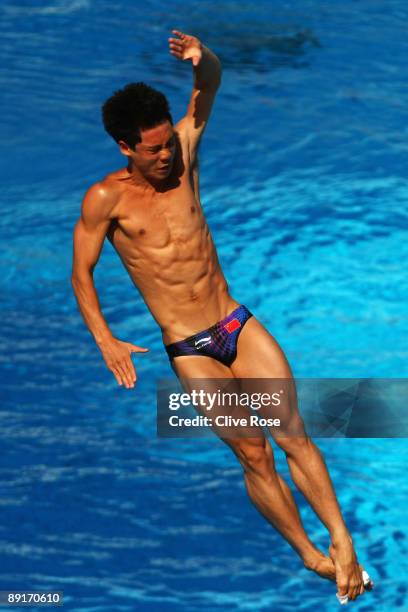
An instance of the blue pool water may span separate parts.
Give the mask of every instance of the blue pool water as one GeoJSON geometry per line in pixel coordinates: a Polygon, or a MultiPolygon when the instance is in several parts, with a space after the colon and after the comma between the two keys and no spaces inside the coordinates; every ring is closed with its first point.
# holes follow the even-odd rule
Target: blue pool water
{"type": "MultiPolygon", "coordinates": [[[[159,332],[110,245],[106,244],[94,277],[105,317],[116,336],[151,349],[136,361],[140,379],[135,390],[119,389],[81,319],[70,287],[72,231],[86,187],[124,162],[101,126],[99,106],[114,90],[131,80],[145,80],[168,95],[176,120],[184,114],[191,86],[190,69],[167,54],[167,37],[173,27],[195,34],[218,53],[224,66],[223,81],[201,149],[201,190],[203,204],[233,296],[253,310],[280,342],[297,377],[407,377],[407,188],[406,27],[408,8],[403,0],[313,2],[309,0],[241,2],[147,2],[80,0],[4,0],[1,5],[1,236],[2,241],[1,278],[1,453],[0,590],[63,590],[67,609],[79,611],[237,611],[336,610],[335,588],[306,572],[287,544],[259,516],[246,497],[240,468],[229,451],[219,440],[172,440],[156,438],[155,392],[157,379],[171,375],[159,332]]],[[[352,605],[355,610],[407,609],[406,440],[339,439],[320,441],[360,558],[378,584],[376,590],[352,605]]],[[[327,534],[301,496],[295,491],[307,532],[323,550],[329,545],[327,534]]],[[[278,469],[288,478],[285,459],[277,452],[278,469]]]]}

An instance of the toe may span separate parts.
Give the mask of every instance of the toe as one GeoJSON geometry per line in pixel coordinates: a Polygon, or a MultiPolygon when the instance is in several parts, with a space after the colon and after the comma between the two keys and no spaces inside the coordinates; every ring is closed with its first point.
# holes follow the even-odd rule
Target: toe
{"type": "Polygon", "coordinates": [[[373,581],[371,580],[368,574],[362,565],[359,565],[359,566],[362,576],[364,590],[368,590],[368,591],[372,590],[372,589],[374,585],[373,581]]]}

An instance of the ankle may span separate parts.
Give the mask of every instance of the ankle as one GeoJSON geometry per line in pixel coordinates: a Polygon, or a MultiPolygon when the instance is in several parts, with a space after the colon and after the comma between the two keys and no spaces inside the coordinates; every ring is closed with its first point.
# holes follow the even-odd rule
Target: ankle
{"type": "Polygon", "coordinates": [[[331,543],[334,548],[342,547],[346,544],[353,545],[353,541],[351,536],[349,532],[346,530],[340,530],[342,531],[335,532],[331,534],[331,543]]]}
{"type": "Polygon", "coordinates": [[[314,571],[316,570],[324,555],[321,551],[320,551],[316,549],[302,557],[303,563],[305,568],[309,570],[314,571]]]}

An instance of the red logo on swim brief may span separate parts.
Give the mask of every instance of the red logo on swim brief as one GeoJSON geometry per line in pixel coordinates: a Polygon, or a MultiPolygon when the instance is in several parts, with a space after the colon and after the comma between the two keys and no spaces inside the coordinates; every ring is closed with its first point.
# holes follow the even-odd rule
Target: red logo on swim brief
{"type": "Polygon", "coordinates": [[[224,325],[224,329],[225,329],[229,332],[227,333],[231,333],[240,327],[241,327],[241,324],[239,320],[235,318],[231,320],[231,321],[224,325]]]}

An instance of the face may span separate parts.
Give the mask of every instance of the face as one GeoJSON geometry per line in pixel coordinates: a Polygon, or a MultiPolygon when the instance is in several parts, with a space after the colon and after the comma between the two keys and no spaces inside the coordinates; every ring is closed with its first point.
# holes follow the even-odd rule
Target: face
{"type": "Polygon", "coordinates": [[[126,153],[121,145],[121,151],[131,158],[135,166],[141,173],[145,177],[156,181],[166,179],[169,175],[172,169],[176,148],[176,137],[173,128],[169,120],[155,127],[141,131],[141,142],[136,144],[134,151],[126,147],[126,153]]]}

